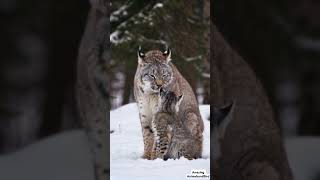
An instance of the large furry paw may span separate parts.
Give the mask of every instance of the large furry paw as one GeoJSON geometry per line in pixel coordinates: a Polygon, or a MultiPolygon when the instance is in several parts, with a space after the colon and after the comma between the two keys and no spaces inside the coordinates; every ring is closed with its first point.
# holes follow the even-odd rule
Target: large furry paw
{"type": "Polygon", "coordinates": [[[142,157],[141,158],[149,160],[153,160],[156,159],[156,154],[151,152],[147,153],[144,153],[142,157]]]}

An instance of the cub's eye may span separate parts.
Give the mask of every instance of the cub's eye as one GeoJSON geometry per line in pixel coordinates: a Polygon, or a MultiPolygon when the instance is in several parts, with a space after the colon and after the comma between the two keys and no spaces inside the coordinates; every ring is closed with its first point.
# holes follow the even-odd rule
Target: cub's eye
{"type": "Polygon", "coordinates": [[[163,74],[163,77],[168,77],[170,75],[168,74],[163,74]]]}

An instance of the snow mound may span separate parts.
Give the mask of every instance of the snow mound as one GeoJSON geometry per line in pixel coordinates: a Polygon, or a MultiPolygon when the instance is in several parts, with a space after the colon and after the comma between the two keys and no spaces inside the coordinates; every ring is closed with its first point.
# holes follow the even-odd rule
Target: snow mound
{"type": "MultiPolygon", "coordinates": [[[[141,127],[136,103],[131,103],[114,110],[110,112],[110,128],[114,131],[110,136],[110,166],[111,180],[150,180],[151,177],[154,180],[166,179],[175,180],[186,179],[186,175],[189,174],[193,170],[205,170],[209,175],[210,169],[210,123],[208,120],[210,113],[210,105],[201,105],[199,106],[205,129],[204,130],[203,159],[191,160],[191,161],[184,158],[177,160],[170,159],[166,161],[160,159],[152,160],[146,160],[141,158],[143,151],[143,143],[141,127]]],[[[196,178],[200,180],[205,178],[196,178]]]]}
{"type": "Polygon", "coordinates": [[[320,138],[316,136],[312,137],[313,136],[302,136],[300,137],[296,137],[286,138],[285,141],[285,145],[288,156],[289,163],[293,173],[295,180],[313,180],[317,178],[319,178],[320,172],[320,138]]]}
{"type": "Polygon", "coordinates": [[[94,180],[94,170],[86,134],[80,130],[75,130],[66,132],[47,138],[11,154],[0,156],[0,180],[20,180],[24,179],[29,180],[94,180]]]}

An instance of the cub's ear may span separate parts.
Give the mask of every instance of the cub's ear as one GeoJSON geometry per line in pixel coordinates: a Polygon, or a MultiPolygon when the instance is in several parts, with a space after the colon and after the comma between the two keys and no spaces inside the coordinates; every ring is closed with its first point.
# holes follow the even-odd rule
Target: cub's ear
{"type": "Polygon", "coordinates": [[[166,62],[169,63],[171,60],[171,51],[168,47],[167,50],[163,52],[163,54],[166,58],[166,62]]]}
{"type": "Polygon", "coordinates": [[[178,103],[180,100],[181,102],[183,98],[183,94],[182,94],[178,96],[178,103]]]}
{"type": "Polygon", "coordinates": [[[233,116],[235,104],[234,102],[231,103],[221,108],[213,107],[213,113],[212,118],[213,116],[214,130],[218,135],[219,138],[223,138],[225,134],[227,128],[231,122],[233,118],[233,116]]]}
{"type": "Polygon", "coordinates": [[[178,98],[177,100],[177,104],[179,107],[183,99],[183,94],[180,95],[176,98],[178,98]]]}
{"type": "Polygon", "coordinates": [[[179,108],[181,103],[183,99],[183,94],[182,94],[178,96],[177,97],[177,102],[175,106],[176,112],[179,112],[179,108]]]}
{"type": "Polygon", "coordinates": [[[142,51],[141,47],[140,45],[137,53],[138,57],[138,62],[139,64],[143,64],[146,62],[144,61],[145,55],[142,51]]]}

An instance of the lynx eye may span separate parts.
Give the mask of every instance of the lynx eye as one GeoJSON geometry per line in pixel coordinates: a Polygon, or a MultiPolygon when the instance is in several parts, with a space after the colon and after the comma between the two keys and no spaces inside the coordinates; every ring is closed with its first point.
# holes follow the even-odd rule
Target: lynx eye
{"type": "Polygon", "coordinates": [[[155,79],[155,76],[151,74],[148,75],[148,76],[154,79],[155,79]]]}

